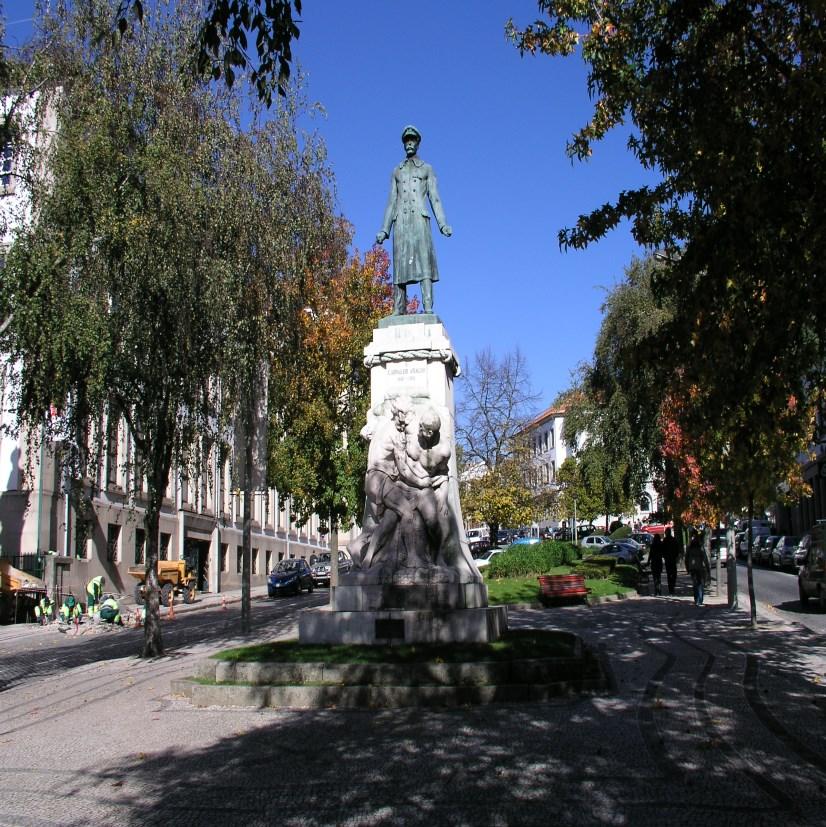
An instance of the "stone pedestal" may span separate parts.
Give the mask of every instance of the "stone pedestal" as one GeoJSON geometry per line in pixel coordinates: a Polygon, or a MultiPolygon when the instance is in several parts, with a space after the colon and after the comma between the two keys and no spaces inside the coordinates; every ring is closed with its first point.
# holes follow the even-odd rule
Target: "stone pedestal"
{"type": "MultiPolygon", "coordinates": [[[[395,453],[389,449],[377,463],[384,490],[366,504],[364,530],[350,550],[358,566],[347,575],[342,575],[327,608],[302,612],[299,622],[300,640],[309,643],[464,642],[484,642],[497,639],[508,627],[505,607],[487,607],[487,592],[469,550],[463,528],[456,467],[453,380],[459,373],[459,365],[442,322],[433,313],[385,318],[374,331],[373,340],[365,350],[365,364],[371,368],[371,415],[375,429],[368,423],[367,430],[391,442],[402,433],[400,453],[403,461],[418,431],[392,430],[389,410],[398,398],[408,399],[415,416],[426,422],[426,411],[435,411],[441,424],[437,437],[439,448],[449,447],[451,452],[429,479],[447,480],[439,490],[438,542],[434,541],[432,526],[425,533],[426,517],[436,522],[418,497],[416,488],[394,477],[387,465],[395,453]],[[373,557],[366,550],[382,514],[394,509],[405,516],[392,538],[373,557]],[[398,506],[399,490],[410,503],[409,510],[398,506]]],[[[376,435],[371,450],[382,443],[376,435]]]]}

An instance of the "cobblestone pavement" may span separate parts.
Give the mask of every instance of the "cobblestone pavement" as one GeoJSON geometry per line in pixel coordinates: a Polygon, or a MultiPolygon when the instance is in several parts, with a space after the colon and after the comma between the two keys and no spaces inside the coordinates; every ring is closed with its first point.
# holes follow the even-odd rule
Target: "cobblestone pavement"
{"type": "MultiPolygon", "coordinates": [[[[117,657],[16,683],[0,695],[0,825],[29,825],[444,825],[783,825],[826,824],[826,645],[819,637],[798,626],[765,619],[753,630],[745,612],[730,612],[721,605],[693,606],[683,580],[677,597],[633,599],[596,606],[511,610],[511,625],[571,629],[603,653],[615,685],[611,693],[549,703],[440,710],[314,711],[195,709],[169,694],[170,679],[190,674],[195,660],[228,643],[227,638],[188,643],[152,663],[117,657]]],[[[296,629],[285,621],[278,632],[290,636],[296,629]]]]}

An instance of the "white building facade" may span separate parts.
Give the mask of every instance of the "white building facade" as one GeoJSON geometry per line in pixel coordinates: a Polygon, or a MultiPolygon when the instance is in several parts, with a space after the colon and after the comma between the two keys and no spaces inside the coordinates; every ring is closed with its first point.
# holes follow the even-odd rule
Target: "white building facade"
{"type": "MultiPolygon", "coordinates": [[[[564,440],[565,408],[551,406],[533,419],[527,428],[528,445],[532,455],[532,465],[528,482],[536,493],[558,490],[557,474],[564,461],[574,453],[574,448],[564,440]]],[[[594,520],[594,525],[603,526],[616,518],[635,525],[646,521],[650,513],[657,510],[658,496],[650,481],[637,500],[633,514],[615,515],[602,515],[594,520]]],[[[532,526],[532,533],[539,534],[558,528],[562,523],[571,524],[574,518],[573,514],[560,518],[549,513],[541,517],[532,526]]],[[[587,435],[581,435],[579,448],[587,442],[587,435]]],[[[578,523],[584,522],[577,518],[578,523]]]]}

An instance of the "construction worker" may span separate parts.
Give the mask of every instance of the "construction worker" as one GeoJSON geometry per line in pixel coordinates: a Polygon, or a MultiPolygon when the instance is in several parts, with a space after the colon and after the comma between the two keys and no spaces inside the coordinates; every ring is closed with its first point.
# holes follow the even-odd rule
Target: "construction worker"
{"type": "Polygon", "coordinates": [[[103,591],[103,587],[106,579],[102,576],[98,576],[89,581],[86,587],[87,599],[87,615],[91,618],[96,613],[98,604],[100,602],[103,591]]]}
{"type": "Polygon", "coordinates": [[[46,593],[44,594],[35,607],[34,611],[37,622],[41,625],[47,625],[53,621],[54,606],[53,602],[46,593]]]}
{"type": "Polygon", "coordinates": [[[72,593],[65,596],[63,601],[59,609],[59,618],[61,623],[68,624],[71,622],[75,622],[80,618],[81,612],[80,605],[72,593]]]}
{"type": "Polygon", "coordinates": [[[115,625],[123,625],[118,602],[112,594],[106,594],[100,606],[100,618],[102,622],[106,622],[115,625]]]}

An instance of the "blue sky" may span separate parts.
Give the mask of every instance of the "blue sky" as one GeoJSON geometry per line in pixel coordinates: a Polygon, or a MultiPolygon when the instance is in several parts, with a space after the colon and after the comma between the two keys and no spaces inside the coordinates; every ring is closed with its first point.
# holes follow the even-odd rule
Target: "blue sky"
{"type": "MultiPolygon", "coordinates": [[[[415,4],[389,0],[304,0],[303,25],[293,53],[307,76],[308,96],[323,105],[327,115],[314,122],[327,144],[336,179],[339,208],[355,227],[355,244],[362,252],[371,246],[382,219],[392,167],[404,157],[400,137],[403,126],[413,123],[424,136],[418,153],[434,167],[453,237],[435,239],[441,279],[435,289],[434,310],[442,319],[462,364],[487,347],[500,356],[518,347],[526,357],[534,388],[545,405],[569,385],[572,369],[591,356],[606,290],[619,280],[631,258],[641,252],[624,226],[586,251],[559,251],[556,232],[621,191],[650,179],[625,147],[625,135],[618,133],[598,146],[588,163],[571,162],[564,153],[567,140],[588,118],[590,107],[584,66],[578,58],[522,57],[503,35],[508,17],[522,25],[537,18],[536,0],[421,0],[415,4]]],[[[14,22],[31,16],[32,0],[6,0],[7,40],[24,37],[29,24],[14,22]]]]}

